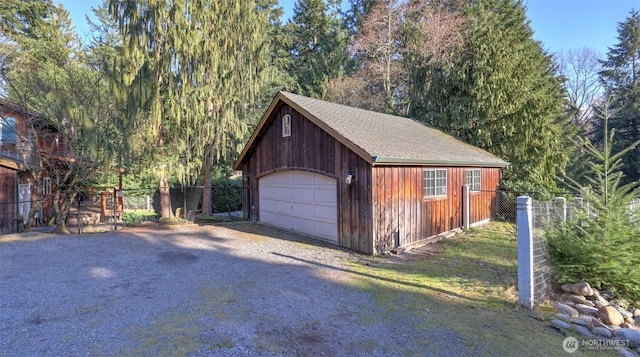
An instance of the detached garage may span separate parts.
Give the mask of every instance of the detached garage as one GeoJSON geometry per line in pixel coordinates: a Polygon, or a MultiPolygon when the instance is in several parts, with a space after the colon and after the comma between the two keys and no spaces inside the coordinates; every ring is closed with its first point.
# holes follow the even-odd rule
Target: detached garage
{"type": "Polygon", "coordinates": [[[373,112],[280,91],[276,96],[235,163],[234,168],[243,172],[243,206],[245,217],[267,224],[316,237],[347,248],[370,254],[383,253],[397,247],[409,245],[460,227],[463,223],[463,185],[470,188],[471,223],[485,221],[490,218],[494,195],[499,183],[500,170],[509,164],[495,156],[411,119],[373,112]]]}

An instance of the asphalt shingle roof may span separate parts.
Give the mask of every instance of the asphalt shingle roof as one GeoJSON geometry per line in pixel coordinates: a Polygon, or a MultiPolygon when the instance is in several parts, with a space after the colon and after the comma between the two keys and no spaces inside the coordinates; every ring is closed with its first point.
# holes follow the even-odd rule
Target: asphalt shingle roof
{"type": "Polygon", "coordinates": [[[282,97],[285,102],[290,101],[293,107],[301,110],[332,129],[340,136],[370,155],[373,164],[379,164],[470,165],[498,167],[506,167],[508,163],[496,156],[486,151],[468,144],[440,131],[408,118],[369,111],[285,92],[280,92],[276,98],[282,97]]]}

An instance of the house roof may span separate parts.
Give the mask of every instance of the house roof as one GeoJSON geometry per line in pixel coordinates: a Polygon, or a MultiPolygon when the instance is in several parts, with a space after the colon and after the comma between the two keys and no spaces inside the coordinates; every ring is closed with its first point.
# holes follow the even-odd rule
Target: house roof
{"type": "Polygon", "coordinates": [[[258,143],[254,142],[283,104],[287,104],[351,149],[373,165],[401,165],[505,167],[510,164],[486,151],[465,143],[451,136],[412,119],[355,108],[285,92],[279,92],[257,127],[234,166],[237,168],[247,154],[258,143]]]}

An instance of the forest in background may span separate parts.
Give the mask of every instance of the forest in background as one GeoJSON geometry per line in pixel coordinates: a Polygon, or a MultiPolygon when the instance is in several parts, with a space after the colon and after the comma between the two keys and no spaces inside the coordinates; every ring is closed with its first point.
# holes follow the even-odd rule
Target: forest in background
{"type": "MultiPolygon", "coordinates": [[[[108,180],[112,168],[123,168],[134,173],[125,180],[144,187],[155,184],[162,192],[175,183],[209,186],[214,178],[225,175],[277,91],[282,90],[361,108],[414,118],[497,155],[512,164],[503,174],[502,188],[521,192],[567,190],[566,180],[584,184],[591,159],[584,150],[585,139],[597,147],[603,144],[605,112],[609,128],[615,129],[614,152],[640,140],[640,65],[640,13],[633,11],[618,24],[618,42],[605,55],[586,49],[549,54],[534,37],[521,0],[351,0],[346,12],[338,0],[297,0],[291,19],[282,22],[283,11],[276,0],[234,1],[180,0],[106,0],[94,11],[98,20],[90,24],[93,36],[86,44],[80,41],[65,9],[49,0],[4,0],[0,10],[0,96],[43,114],[46,122],[31,123],[35,132],[54,127],[78,164],[65,166],[54,178],[57,187],[72,199],[81,187],[108,180]]],[[[640,179],[640,147],[622,156],[625,184],[640,179]]],[[[211,191],[204,189],[202,212],[210,214],[211,191]]],[[[31,172],[35,179],[42,172],[31,172]]]]}

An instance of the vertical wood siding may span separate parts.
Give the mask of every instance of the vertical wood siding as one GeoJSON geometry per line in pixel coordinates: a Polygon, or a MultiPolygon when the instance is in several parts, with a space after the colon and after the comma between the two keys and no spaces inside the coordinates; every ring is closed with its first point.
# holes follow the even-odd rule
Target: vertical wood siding
{"type": "MultiPolygon", "coordinates": [[[[373,195],[373,226],[375,253],[381,253],[397,247],[417,242],[457,228],[462,227],[462,187],[465,183],[465,171],[471,168],[457,167],[443,168],[447,170],[447,197],[423,198],[423,172],[426,167],[378,166],[372,169],[373,195]]],[[[481,185],[483,192],[475,192],[471,194],[470,209],[472,213],[471,222],[478,222],[490,218],[495,198],[495,191],[498,186],[500,170],[495,168],[482,168],[481,173],[481,185]]]]}
{"type": "Polygon", "coordinates": [[[16,221],[17,217],[17,204],[16,206],[17,199],[16,195],[17,183],[16,185],[17,174],[15,170],[3,167],[0,167],[0,234],[4,234],[15,233],[17,229],[17,225],[16,221]]]}
{"type": "Polygon", "coordinates": [[[245,199],[245,216],[255,215],[255,219],[259,220],[259,192],[258,181],[260,177],[277,171],[288,170],[301,170],[314,172],[335,178],[337,182],[338,221],[338,245],[366,253],[373,253],[372,238],[371,167],[367,162],[313,123],[287,105],[275,109],[264,126],[262,136],[255,139],[253,147],[240,165],[244,176],[248,176],[248,181],[244,181],[244,192],[250,194],[245,199]],[[281,117],[285,114],[291,114],[291,136],[282,138],[282,122],[281,117]],[[350,187],[346,186],[344,178],[348,170],[355,174],[355,181],[350,187]]]}

